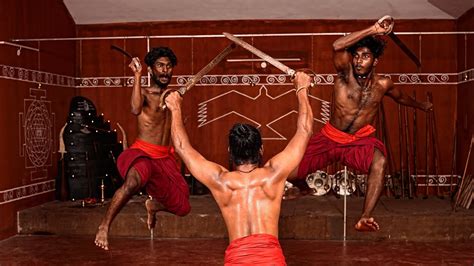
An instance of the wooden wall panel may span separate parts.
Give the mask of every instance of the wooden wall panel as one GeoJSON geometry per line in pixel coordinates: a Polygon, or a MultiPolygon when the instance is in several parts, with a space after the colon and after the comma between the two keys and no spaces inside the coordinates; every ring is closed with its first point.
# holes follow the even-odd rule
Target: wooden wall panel
{"type": "MultiPolygon", "coordinates": [[[[209,62],[207,61],[202,64],[200,59],[203,55],[200,53],[193,54],[193,51],[202,51],[200,50],[193,50],[192,46],[200,40],[194,40],[194,42],[188,39],[151,39],[150,42],[150,48],[157,47],[170,47],[178,58],[178,63],[177,67],[173,69],[173,75],[187,75],[194,74],[198,71],[205,65],[209,62]],[[193,66],[194,63],[197,66],[193,66]]],[[[209,44],[209,51],[214,51],[213,43],[208,40],[209,44]]],[[[222,46],[217,46],[214,50],[219,51],[225,47],[222,43],[219,44],[222,46]]],[[[210,60],[216,55],[210,54],[210,60]]],[[[207,56],[209,54],[203,53],[207,56]]],[[[143,58],[146,53],[141,57],[143,58]]]]}
{"type": "MultiPolygon", "coordinates": [[[[40,49],[40,53],[23,49],[18,57],[16,52],[18,48],[0,45],[0,62],[1,66],[0,85],[0,150],[0,218],[0,240],[13,235],[17,232],[16,212],[19,210],[50,201],[54,198],[54,192],[40,193],[54,189],[53,181],[57,173],[58,134],[60,129],[65,122],[71,97],[75,95],[75,88],[66,85],[68,80],[58,81],[59,75],[71,77],[75,76],[75,42],[22,42],[21,44],[40,49]],[[32,142],[26,143],[24,136],[32,132],[32,142]],[[26,152],[24,147],[37,148],[36,152],[26,152]],[[46,116],[37,117],[39,110],[48,112],[46,116]],[[39,166],[33,167],[32,161],[39,158],[45,159],[36,161],[39,166]],[[45,84],[41,86],[41,91],[35,90],[38,88],[37,81],[45,84]],[[28,114],[33,115],[30,120],[22,119],[28,114]],[[54,86],[49,84],[64,84],[64,86],[54,86]],[[33,184],[43,183],[37,187],[33,184]],[[45,144],[52,141],[51,145],[45,144]]],[[[0,40],[8,41],[19,38],[75,37],[75,25],[61,0],[32,1],[26,0],[5,0],[0,2],[0,40]]]]}
{"type": "Polygon", "coordinates": [[[457,39],[456,36],[447,36],[431,35],[422,36],[422,43],[421,41],[422,48],[421,61],[423,66],[422,70],[423,72],[434,73],[440,72],[442,73],[449,69],[455,70],[457,65],[457,61],[452,59],[457,57],[457,53],[456,49],[457,43],[456,44],[457,39]]]}
{"type": "Polygon", "coordinates": [[[117,51],[111,50],[111,45],[115,45],[123,48],[129,51],[133,55],[140,55],[146,52],[146,41],[142,39],[140,40],[130,40],[126,42],[122,40],[85,40],[80,42],[79,55],[79,72],[82,77],[113,76],[121,76],[126,73],[129,74],[128,67],[126,68],[130,60],[125,57],[117,51]]]}
{"type": "MultiPolygon", "coordinates": [[[[456,89],[456,85],[440,85],[432,86],[418,85],[414,86],[410,85],[399,85],[398,88],[409,95],[413,95],[413,91],[416,91],[417,100],[426,100],[426,92],[432,92],[433,94],[437,127],[438,141],[440,149],[439,153],[440,157],[440,168],[442,173],[450,173],[452,158],[452,154],[454,126],[453,118],[454,112],[444,107],[446,106],[455,107],[456,97],[455,93],[456,89]]],[[[389,137],[393,151],[392,158],[398,170],[400,163],[399,146],[400,134],[398,124],[398,105],[391,99],[386,96],[384,103],[387,120],[389,121],[389,137]]],[[[417,164],[418,174],[424,174],[426,167],[426,120],[427,114],[421,110],[417,110],[417,138],[416,142],[417,158],[417,164]]],[[[409,107],[408,114],[409,133],[413,141],[413,109],[409,107]]],[[[412,152],[412,148],[416,144],[412,144],[410,151],[412,152]]],[[[432,165],[430,165],[432,174],[433,172],[432,165]]],[[[411,162],[411,170],[413,166],[411,162]]],[[[430,157],[433,158],[430,152],[430,157]]]]}
{"type": "MultiPolygon", "coordinates": [[[[288,139],[294,133],[296,122],[296,114],[290,114],[274,122],[274,120],[296,108],[296,100],[292,94],[271,101],[271,97],[279,96],[290,89],[291,85],[266,85],[265,80],[254,86],[230,85],[197,86],[186,95],[184,103],[185,115],[188,117],[186,127],[193,143],[207,158],[227,166],[227,133],[232,124],[238,121],[257,122],[262,125],[261,130],[264,138],[279,138],[277,132],[288,139]],[[228,92],[228,94],[206,105],[207,120],[228,114],[225,118],[202,126],[198,116],[202,103],[228,92]],[[256,100],[248,100],[259,95],[256,100]],[[271,122],[271,128],[265,125],[271,122]]],[[[371,25],[374,21],[247,21],[148,23],[78,26],[79,36],[111,36],[140,35],[219,34],[224,31],[237,34],[244,33],[294,33],[317,32],[350,32],[371,25]]],[[[332,59],[332,43],[339,36],[301,36],[299,37],[244,37],[246,41],[272,56],[282,58],[294,57],[301,58],[301,62],[287,62],[289,66],[294,68],[311,67],[319,74],[334,74],[332,59]]],[[[456,85],[435,85],[398,85],[399,88],[411,94],[415,89],[419,98],[426,99],[426,91],[432,91],[435,101],[438,132],[440,140],[441,172],[450,173],[453,132],[453,123],[456,105],[456,85]]],[[[432,35],[422,36],[421,41],[418,35],[401,35],[400,37],[423,61],[422,73],[457,73],[457,37],[453,35],[432,35]]],[[[168,45],[175,51],[180,62],[174,71],[175,75],[193,75],[229,43],[226,38],[215,38],[186,38],[150,39],[151,46],[168,45]]],[[[378,73],[417,73],[416,65],[388,38],[387,48],[377,68],[378,73]]],[[[131,88],[82,88],[81,94],[88,96],[101,108],[112,111],[111,96],[116,95],[113,99],[121,106],[128,106],[131,88]]],[[[242,62],[238,63],[224,62],[211,71],[210,75],[267,75],[280,73],[273,67],[261,68],[259,63],[242,62]]],[[[455,21],[441,20],[417,21],[397,21],[395,31],[456,31],[455,21]]],[[[398,164],[398,128],[397,105],[389,98],[385,99],[394,155],[392,159],[398,164]]],[[[265,160],[282,149],[288,141],[266,139],[264,143],[265,147],[265,160]]],[[[421,141],[424,137],[424,112],[418,111],[419,140],[417,147],[418,158],[425,158],[425,148],[421,141]]],[[[332,85],[319,85],[312,91],[312,95],[327,101],[331,101],[332,85]]],[[[134,121],[128,108],[122,108],[110,116],[122,121],[134,121]]],[[[83,71],[106,73],[99,67],[84,59],[82,63],[83,71]]],[[[230,54],[228,58],[255,58],[240,47],[230,54]]],[[[125,125],[131,141],[136,135],[136,123],[130,123],[125,125]]],[[[321,101],[312,100],[315,116],[321,118],[321,101]]],[[[424,167],[424,161],[417,164],[421,174],[424,167]]],[[[315,121],[315,131],[320,129],[322,124],[315,121]]],[[[105,43],[104,47],[109,45],[108,41],[96,41],[105,43]]],[[[88,58],[88,54],[83,53],[81,58],[88,58]]],[[[134,41],[126,40],[127,44],[134,41]]]]}
{"type": "MultiPolygon", "coordinates": [[[[390,39],[386,37],[386,47],[377,67],[377,70],[381,73],[388,73],[392,72],[399,73],[417,73],[417,67],[397,45],[390,39]]],[[[415,35],[400,35],[399,37],[415,55],[417,55],[420,60],[422,60],[419,53],[420,47],[419,36],[415,35]]],[[[425,68],[426,66],[423,61],[421,72],[425,72],[425,68]]],[[[442,38],[446,36],[436,36],[439,38],[442,38]]],[[[425,48],[422,43],[421,46],[425,48]]]]}
{"type": "MultiPolygon", "coordinates": [[[[221,85],[197,86],[186,95],[184,113],[187,118],[186,127],[193,143],[207,158],[228,166],[227,133],[234,122],[260,123],[264,139],[266,160],[284,147],[288,142],[277,138],[290,138],[295,131],[296,114],[291,112],[297,107],[293,92],[287,93],[292,85],[268,85],[264,80],[255,85],[221,85]],[[205,125],[198,115],[203,105],[197,105],[220,95],[218,100],[206,103],[208,120],[229,113],[225,118],[205,125]]],[[[23,0],[4,0],[0,5],[0,40],[24,38],[75,37],[77,32],[80,37],[100,36],[218,34],[224,31],[235,33],[285,33],[350,32],[372,25],[374,21],[307,20],[285,21],[218,21],[143,23],[75,26],[61,0],[49,0],[34,2],[23,0]]],[[[0,64],[15,67],[69,76],[90,77],[112,77],[131,76],[127,59],[110,49],[111,43],[121,46],[142,59],[146,52],[146,39],[132,39],[47,42],[28,42],[22,44],[42,49],[40,54],[23,50],[20,56],[16,56],[16,47],[0,46],[0,64]]],[[[474,129],[473,106],[470,100],[473,96],[472,81],[458,85],[398,85],[399,88],[411,94],[415,89],[419,98],[424,97],[427,91],[432,91],[434,95],[439,138],[441,147],[441,172],[450,173],[454,121],[456,121],[458,138],[457,155],[458,175],[462,170],[467,152],[467,144],[474,129]]],[[[31,184],[31,174],[25,166],[25,157],[21,157],[21,134],[18,114],[24,112],[25,99],[30,99],[30,89],[37,87],[36,83],[0,78],[0,125],[11,130],[0,130],[0,166],[3,170],[0,179],[0,191],[31,184]]],[[[47,94],[46,99],[51,102],[50,112],[55,114],[53,135],[57,135],[67,116],[70,99],[77,94],[90,98],[113,124],[119,122],[125,127],[130,142],[136,137],[136,119],[129,111],[131,87],[81,87],[77,89],[65,86],[42,85],[47,94]]],[[[465,43],[463,36],[441,35],[419,36],[409,36],[401,35],[401,39],[422,59],[422,73],[453,73],[474,67],[474,35],[468,35],[465,43]]],[[[259,48],[275,57],[300,57],[302,62],[288,63],[292,68],[309,67],[321,74],[335,73],[332,61],[332,43],[339,36],[314,36],[310,37],[250,37],[245,39],[259,48]]],[[[230,42],[226,38],[211,38],[180,38],[150,39],[150,46],[170,46],[178,56],[179,63],[175,70],[175,75],[193,75],[230,42]]],[[[395,31],[474,31],[474,10],[472,9],[457,21],[447,20],[411,20],[397,21],[395,31]]],[[[0,204],[0,240],[16,232],[16,211],[53,199],[52,192],[26,199],[0,204]]],[[[416,67],[389,39],[387,49],[377,69],[378,73],[416,73],[416,67]]],[[[214,75],[260,75],[279,74],[274,67],[261,68],[260,63],[237,63],[223,62],[209,74],[214,75]]],[[[398,165],[398,144],[397,105],[387,97],[385,103],[394,153],[392,159],[398,165]]],[[[424,158],[424,113],[418,111],[419,140],[417,158],[424,158]]],[[[316,97],[330,102],[332,93],[332,85],[319,85],[310,93],[316,97]]],[[[48,167],[48,181],[55,178],[57,153],[51,152],[52,165],[48,167]]],[[[238,48],[228,58],[253,58],[247,51],[238,48]]],[[[321,101],[312,98],[311,102],[316,118],[321,118],[321,101]]],[[[319,130],[323,124],[315,121],[314,130],[319,130]]],[[[424,159],[417,166],[424,170],[424,159]]],[[[55,152],[57,145],[57,137],[52,147],[55,152]]]]}
{"type": "MultiPolygon", "coordinates": [[[[457,172],[462,174],[464,170],[472,134],[474,134],[474,107],[473,103],[474,95],[474,82],[472,79],[472,72],[470,73],[471,78],[470,82],[463,83],[458,86],[457,124],[457,172]]],[[[474,34],[460,36],[458,39],[458,49],[459,53],[458,68],[459,71],[474,69],[474,34]]],[[[474,7],[458,19],[458,31],[474,31],[474,7]]],[[[467,174],[474,174],[474,154],[471,154],[471,158],[467,174]]]]}
{"type": "Polygon", "coordinates": [[[312,39],[312,65],[313,70],[317,73],[334,73],[334,66],[332,62],[333,53],[332,50],[332,43],[340,36],[313,36],[312,39]]]}

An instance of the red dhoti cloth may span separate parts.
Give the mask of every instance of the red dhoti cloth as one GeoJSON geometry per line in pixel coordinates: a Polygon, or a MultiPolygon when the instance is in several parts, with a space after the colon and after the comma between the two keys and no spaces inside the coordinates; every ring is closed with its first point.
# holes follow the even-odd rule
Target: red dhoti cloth
{"type": "Polygon", "coordinates": [[[163,146],[151,144],[138,139],[135,143],[128,149],[123,152],[118,158],[117,165],[120,175],[125,179],[130,168],[132,167],[136,169],[140,176],[141,182],[141,186],[146,188],[147,193],[156,200],[164,205],[169,212],[180,216],[184,216],[190,212],[189,195],[189,190],[186,182],[180,172],[174,156],[174,151],[172,147],[163,146]]]}
{"type": "Polygon", "coordinates": [[[321,169],[328,165],[338,161],[351,168],[367,174],[372,163],[375,147],[379,150],[386,156],[386,150],[384,144],[374,137],[369,137],[375,130],[370,124],[360,129],[354,134],[349,134],[341,131],[334,127],[329,122],[327,122],[320,132],[315,134],[310,140],[304,156],[299,166],[298,175],[299,178],[304,178],[309,174],[321,169]]]}
{"type": "Polygon", "coordinates": [[[275,236],[268,234],[254,234],[248,236],[236,239],[230,243],[225,252],[225,266],[230,265],[286,265],[285,259],[278,240],[275,236]]]}

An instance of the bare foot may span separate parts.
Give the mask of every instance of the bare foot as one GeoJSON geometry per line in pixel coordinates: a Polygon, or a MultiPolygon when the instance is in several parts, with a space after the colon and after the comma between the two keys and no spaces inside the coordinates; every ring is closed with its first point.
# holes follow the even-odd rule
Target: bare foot
{"type": "Polygon", "coordinates": [[[95,245],[105,250],[109,250],[108,245],[108,230],[104,228],[100,227],[99,226],[98,232],[97,230],[95,241],[94,240],[95,245]]]}
{"type": "Polygon", "coordinates": [[[147,212],[148,217],[147,220],[148,229],[150,230],[154,229],[154,228],[156,224],[156,213],[161,210],[163,210],[163,208],[161,204],[153,199],[148,198],[145,202],[145,205],[147,212]]]}
{"type": "Polygon", "coordinates": [[[367,218],[362,216],[355,226],[355,228],[357,231],[368,232],[373,231],[377,231],[379,230],[379,226],[377,222],[376,223],[373,217],[367,218]]]}

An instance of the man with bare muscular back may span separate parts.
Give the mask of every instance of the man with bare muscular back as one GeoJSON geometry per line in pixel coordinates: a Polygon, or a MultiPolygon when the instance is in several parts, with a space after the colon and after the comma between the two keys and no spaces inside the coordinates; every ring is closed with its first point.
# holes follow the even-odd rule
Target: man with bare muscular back
{"type": "Polygon", "coordinates": [[[125,180],[123,185],[115,193],[108,209],[98,229],[94,243],[105,250],[109,250],[108,237],[109,227],[115,217],[128,200],[144,186],[149,196],[145,203],[148,215],[147,224],[149,229],[153,231],[156,221],[156,211],[166,211],[181,216],[187,215],[190,211],[188,186],[179,171],[174,155],[174,149],[170,145],[171,113],[167,110],[159,107],[161,94],[167,87],[171,80],[173,69],[177,63],[177,59],[172,50],[166,47],[159,47],[151,50],[145,57],[145,62],[151,75],[151,79],[154,84],[148,88],[141,88],[141,75],[142,67],[139,58],[133,58],[129,66],[134,73],[134,84],[131,99],[131,112],[138,117],[138,136],[134,144],[120,155],[117,162],[117,166],[121,175],[125,180]]]}
{"type": "Polygon", "coordinates": [[[335,109],[329,121],[309,142],[307,150],[301,163],[291,174],[288,180],[297,179],[303,179],[309,174],[328,165],[339,161],[349,167],[368,174],[367,188],[364,205],[361,217],[354,227],[359,231],[379,231],[379,226],[372,216],[372,212],[380,196],[384,182],[384,172],[386,165],[386,151],[382,142],[375,138],[370,136],[375,130],[371,125],[377,113],[379,105],[385,95],[390,97],[400,104],[417,108],[428,112],[432,107],[430,102],[419,103],[401,91],[395,88],[393,83],[389,78],[375,74],[375,68],[382,53],[385,45],[384,41],[374,36],[391,33],[391,21],[385,20],[363,30],[352,33],[336,40],[333,44],[333,59],[337,74],[334,84],[334,95],[335,109]]]}
{"type": "Polygon", "coordinates": [[[262,167],[261,162],[263,151],[262,140],[259,132],[255,127],[245,124],[235,124],[229,134],[229,151],[235,170],[231,172],[222,166],[207,160],[191,146],[182,121],[181,106],[182,99],[178,92],[171,93],[166,99],[166,104],[172,113],[172,121],[171,132],[173,143],[177,153],[183,160],[192,175],[209,188],[219,207],[227,227],[230,244],[225,253],[225,265],[237,264],[244,265],[285,265],[285,260],[278,239],[278,225],[281,202],[284,190],[285,181],[290,172],[298,165],[304,153],[307,144],[312,134],[313,116],[307,95],[311,79],[306,73],[297,72],[294,82],[299,105],[297,127],[296,133],[283,151],[273,157],[262,167]]]}

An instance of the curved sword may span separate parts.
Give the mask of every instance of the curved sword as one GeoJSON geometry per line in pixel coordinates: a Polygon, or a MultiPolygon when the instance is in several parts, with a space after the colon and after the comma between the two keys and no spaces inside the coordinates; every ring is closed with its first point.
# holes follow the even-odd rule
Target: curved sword
{"type": "Polygon", "coordinates": [[[388,34],[388,35],[401,50],[415,63],[419,70],[420,67],[421,69],[421,63],[420,61],[414,53],[398,38],[399,37],[392,32],[388,34]]]}
{"type": "Polygon", "coordinates": [[[393,30],[394,24],[394,20],[391,16],[387,15],[378,20],[377,23],[381,26],[383,27],[383,23],[386,21],[390,22],[389,27],[389,32],[385,34],[388,35],[403,52],[415,63],[419,71],[421,67],[421,63],[417,56],[400,40],[398,36],[394,34],[393,30]]]}
{"type": "Polygon", "coordinates": [[[121,53],[125,56],[131,59],[134,57],[129,53],[120,47],[119,47],[115,45],[111,45],[110,49],[111,48],[113,50],[115,50],[121,53]]]}

